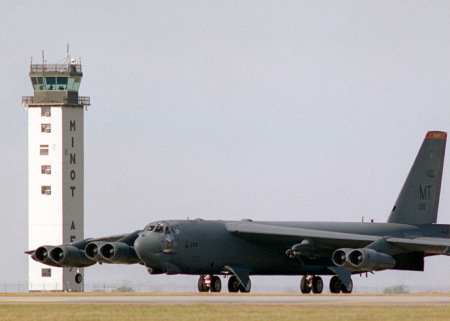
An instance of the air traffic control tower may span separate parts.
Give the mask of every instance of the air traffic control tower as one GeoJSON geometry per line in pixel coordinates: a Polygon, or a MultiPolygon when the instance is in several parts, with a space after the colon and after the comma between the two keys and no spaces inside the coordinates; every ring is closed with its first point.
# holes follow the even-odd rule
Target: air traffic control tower
{"type": "MultiPolygon", "coordinates": [[[[29,73],[35,96],[24,96],[21,101],[28,113],[28,181],[29,249],[35,249],[41,245],[70,243],[84,239],[84,139],[83,130],[84,108],[90,105],[90,97],[79,97],[78,91],[83,74],[81,64],[75,59],[68,56],[63,64],[31,64],[29,73]]],[[[83,291],[83,270],[45,266],[29,258],[29,291],[83,291]]]]}

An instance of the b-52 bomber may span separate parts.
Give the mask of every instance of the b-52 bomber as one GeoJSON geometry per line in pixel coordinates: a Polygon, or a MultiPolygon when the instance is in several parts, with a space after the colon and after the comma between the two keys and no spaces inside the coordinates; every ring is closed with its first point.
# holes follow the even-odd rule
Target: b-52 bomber
{"type": "MultiPolygon", "coordinates": [[[[250,220],[235,221],[181,220],[162,220],[148,224],[144,229],[123,235],[86,239],[78,242],[54,246],[41,246],[35,250],[26,252],[34,260],[51,266],[75,268],[87,267],[97,263],[140,264],[146,267],[150,274],[176,274],[199,275],[198,288],[200,292],[220,292],[222,288],[220,274],[228,278],[228,292],[251,292],[250,275],[301,275],[300,289],[302,293],[321,293],[324,287],[321,275],[332,275],[329,288],[332,293],[351,293],[353,288],[351,274],[393,269],[400,270],[423,271],[425,257],[437,255],[450,255],[450,225],[436,224],[447,134],[443,132],[433,131],[427,133],[413,165],[386,223],[375,223],[254,221],[250,220]]],[[[75,278],[78,283],[82,282],[81,274],[77,273],[75,278]]]]}

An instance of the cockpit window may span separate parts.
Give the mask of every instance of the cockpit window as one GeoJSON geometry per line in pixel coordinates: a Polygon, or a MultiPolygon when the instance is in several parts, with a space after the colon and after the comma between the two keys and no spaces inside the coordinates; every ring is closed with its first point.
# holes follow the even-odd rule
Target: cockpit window
{"type": "Polygon", "coordinates": [[[171,231],[169,227],[166,227],[165,230],[165,234],[171,234],[171,231]]]}
{"type": "Polygon", "coordinates": [[[152,225],[150,226],[149,226],[147,230],[148,232],[152,232],[155,228],[156,227],[152,225]]]}
{"type": "Polygon", "coordinates": [[[157,226],[154,231],[156,233],[163,233],[164,231],[164,227],[162,226],[157,226]]]}

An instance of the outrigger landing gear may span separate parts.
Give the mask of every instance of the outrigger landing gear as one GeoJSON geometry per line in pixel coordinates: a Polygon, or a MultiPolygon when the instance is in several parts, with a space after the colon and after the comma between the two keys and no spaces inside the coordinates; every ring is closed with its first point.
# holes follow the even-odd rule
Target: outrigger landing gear
{"type": "Polygon", "coordinates": [[[77,268],[75,278],[75,282],[78,284],[82,283],[83,279],[83,277],[81,273],[80,272],[80,268],[77,268]]]}
{"type": "Polygon", "coordinates": [[[249,279],[248,283],[249,282],[248,284],[249,286],[247,291],[245,288],[240,282],[237,277],[233,275],[229,279],[228,285],[228,289],[230,293],[235,293],[241,291],[239,292],[245,293],[249,293],[251,288],[251,283],[249,279]]]}
{"type": "Polygon", "coordinates": [[[82,283],[82,279],[83,279],[81,274],[79,273],[78,272],[75,276],[75,282],[78,284],[82,283]]]}
{"type": "Polygon", "coordinates": [[[201,275],[198,282],[198,288],[199,292],[210,292],[208,291],[215,292],[220,292],[221,290],[221,281],[219,277],[217,276],[213,276],[208,274],[206,275],[201,275]]]}
{"type": "Polygon", "coordinates": [[[323,289],[323,281],[321,277],[317,277],[313,275],[306,275],[302,277],[300,284],[300,289],[302,293],[307,294],[311,292],[318,294],[322,293],[323,289]]]}
{"type": "Polygon", "coordinates": [[[333,276],[330,281],[330,292],[333,293],[340,293],[342,290],[342,293],[351,293],[353,288],[353,283],[351,279],[350,280],[350,289],[346,289],[348,288],[342,283],[341,279],[337,276],[333,276]]]}

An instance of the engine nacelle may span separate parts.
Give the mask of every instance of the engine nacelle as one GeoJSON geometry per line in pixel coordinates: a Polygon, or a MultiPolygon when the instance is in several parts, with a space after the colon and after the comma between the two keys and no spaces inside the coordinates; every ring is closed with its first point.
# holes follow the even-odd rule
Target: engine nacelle
{"type": "Polygon", "coordinates": [[[348,258],[351,264],[359,271],[373,271],[389,269],[394,267],[396,263],[395,259],[391,256],[387,254],[376,251],[377,250],[362,248],[364,249],[356,249],[349,253],[348,258]]]}
{"type": "Polygon", "coordinates": [[[92,265],[97,262],[93,261],[86,256],[84,251],[70,245],[63,245],[61,246],[55,247],[49,252],[49,256],[54,262],[60,266],[65,267],[84,267],[92,265]]]}
{"type": "Polygon", "coordinates": [[[342,268],[347,269],[353,269],[351,264],[348,259],[348,255],[353,251],[353,249],[347,248],[343,248],[335,251],[332,256],[332,260],[335,265],[342,268]]]}
{"type": "Polygon", "coordinates": [[[105,243],[99,248],[99,252],[101,256],[105,258],[105,260],[111,263],[132,264],[138,263],[141,261],[137,255],[133,246],[120,242],[113,242],[111,243],[105,243]]]}
{"type": "Polygon", "coordinates": [[[359,249],[355,249],[343,248],[335,251],[332,256],[332,260],[335,265],[339,267],[354,271],[364,272],[365,271],[375,271],[380,270],[389,269],[394,267],[396,263],[395,259],[391,256],[387,254],[379,252],[375,250],[366,248],[359,249]]]}
{"type": "Polygon", "coordinates": [[[105,262],[109,263],[110,262],[104,258],[99,250],[101,246],[102,246],[106,243],[104,242],[94,242],[87,244],[85,248],[85,253],[88,258],[94,261],[99,262],[105,262]]]}
{"type": "Polygon", "coordinates": [[[53,266],[60,267],[61,265],[55,262],[51,259],[49,255],[50,251],[54,249],[56,247],[54,246],[42,246],[37,249],[31,255],[32,259],[38,262],[48,265],[53,266]]]}

